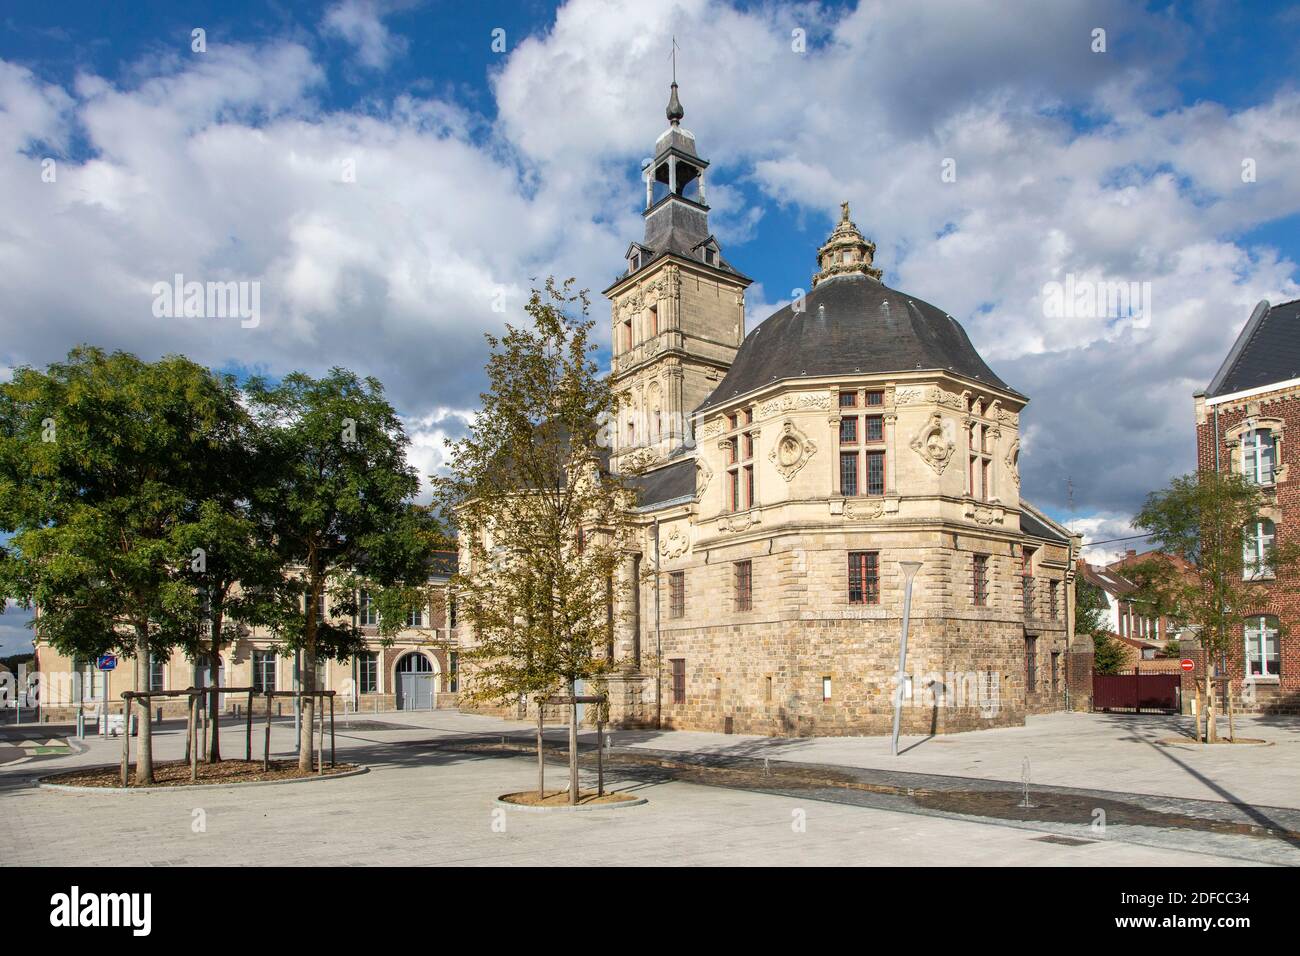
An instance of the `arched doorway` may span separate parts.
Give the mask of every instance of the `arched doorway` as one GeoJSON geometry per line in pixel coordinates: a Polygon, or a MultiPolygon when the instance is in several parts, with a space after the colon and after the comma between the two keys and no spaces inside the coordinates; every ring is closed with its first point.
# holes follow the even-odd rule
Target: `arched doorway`
{"type": "Polygon", "coordinates": [[[396,707],[400,710],[425,710],[433,708],[437,673],[431,658],[419,652],[410,652],[399,659],[396,670],[396,707]]]}

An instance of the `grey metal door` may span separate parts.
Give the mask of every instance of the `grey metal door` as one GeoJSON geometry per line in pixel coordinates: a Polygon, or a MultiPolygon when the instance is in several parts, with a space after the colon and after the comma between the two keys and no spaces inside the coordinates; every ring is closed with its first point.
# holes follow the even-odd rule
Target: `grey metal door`
{"type": "Polygon", "coordinates": [[[397,708],[401,710],[419,710],[433,708],[435,674],[431,663],[423,654],[412,653],[403,657],[398,664],[397,708]]]}

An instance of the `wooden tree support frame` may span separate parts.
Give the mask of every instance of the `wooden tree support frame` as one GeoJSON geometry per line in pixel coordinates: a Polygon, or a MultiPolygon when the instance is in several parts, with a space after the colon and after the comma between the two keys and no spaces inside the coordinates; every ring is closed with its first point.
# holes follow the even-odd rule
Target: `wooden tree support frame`
{"type": "Polygon", "coordinates": [[[571,706],[570,720],[571,746],[573,753],[573,772],[569,788],[571,805],[578,804],[577,761],[577,705],[590,703],[602,706],[596,722],[597,738],[597,774],[598,778],[597,797],[603,797],[604,706],[608,703],[608,695],[547,695],[536,698],[538,717],[537,744],[538,751],[539,797],[545,794],[544,782],[545,778],[543,738],[544,717],[543,712],[544,704],[571,706]]]}
{"type": "MultiPolygon", "coordinates": [[[[324,698],[329,700],[330,768],[336,767],[335,707],[333,702],[337,692],[332,690],[298,691],[290,690],[260,691],[252,687],[232,687],[216,686],[203,688],[190,687],[185,689],[165,691],[125,691],[121,696],[124,702],[123,748],[120,774],[121,786],[129,787],[131,722],[133,702],[143,700],[147,709],[154,698],[187,697],[186,759],[190,766],[191,781],[196,783],[199,755],[200,713],[207,714],[208,706],[198,707],[199,700],[213,694],[247,694],[248,700],[245,731],[246,743],[245,761],[252,762],[253,704],[257,695],[266,697],[266,719],[263,758],[263,770],[269,770],[270,739],[273,697],[308,698],[322,698],[322,706],[316,708],[319,714],[315,761],[317,775],[324,773],[323,749],[325,729],[324,698]]],[[[206,741],[207,725],[203,725],[205,745],[202,749],[207,753],[206,741]]]]}

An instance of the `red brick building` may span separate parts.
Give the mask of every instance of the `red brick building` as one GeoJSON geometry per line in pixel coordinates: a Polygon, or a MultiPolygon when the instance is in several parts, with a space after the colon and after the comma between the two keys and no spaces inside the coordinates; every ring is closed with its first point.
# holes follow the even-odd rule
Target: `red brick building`
{"type": "MultiPolygon", "coordinates": [[[[1243,541],[1248,563],[1259,560],[1272,545],[1300,533],[1300,465],[1291,467],[1298,455],[1294,445],[1300,438],[1300,300],[1273,306],[1263,300],[1256,307],[1209,387],[1195,395],[1198,468],[1241,473],[1261,486],[1268,501],[1256,526],[1245,530],[1243,541]]],[[[1300,712],[1300,593],[1295,590],[1300,581],[1264,579],[1267,595],[1234,643],[1227,665],[1235,691],[1246,708],[1274,712],[1300,712]]]]}

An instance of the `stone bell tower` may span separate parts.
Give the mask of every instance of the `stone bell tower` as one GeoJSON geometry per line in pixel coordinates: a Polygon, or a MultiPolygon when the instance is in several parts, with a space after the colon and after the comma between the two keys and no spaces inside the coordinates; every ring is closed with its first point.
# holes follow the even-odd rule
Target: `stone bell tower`
{"type": "Polygon", "coordinates": [[[604,293],[611,300],[612,382],[624,399],[612,446],[614,467],[634,455],[648,463],[664,459],[680,446],[687,432],[690,414],[711,393],[728,369],[745,334],[744,291],[751,281],[724,261],[718,241],[709,230],[704,176],[709,163],[698,154],[694,135],[680,125],[684,113],[674,79],[666,113],[669,125],[654,146],[654,157],[645,167],[644,240],[630,243],[625,255],[627,268],[604,293]]]}

